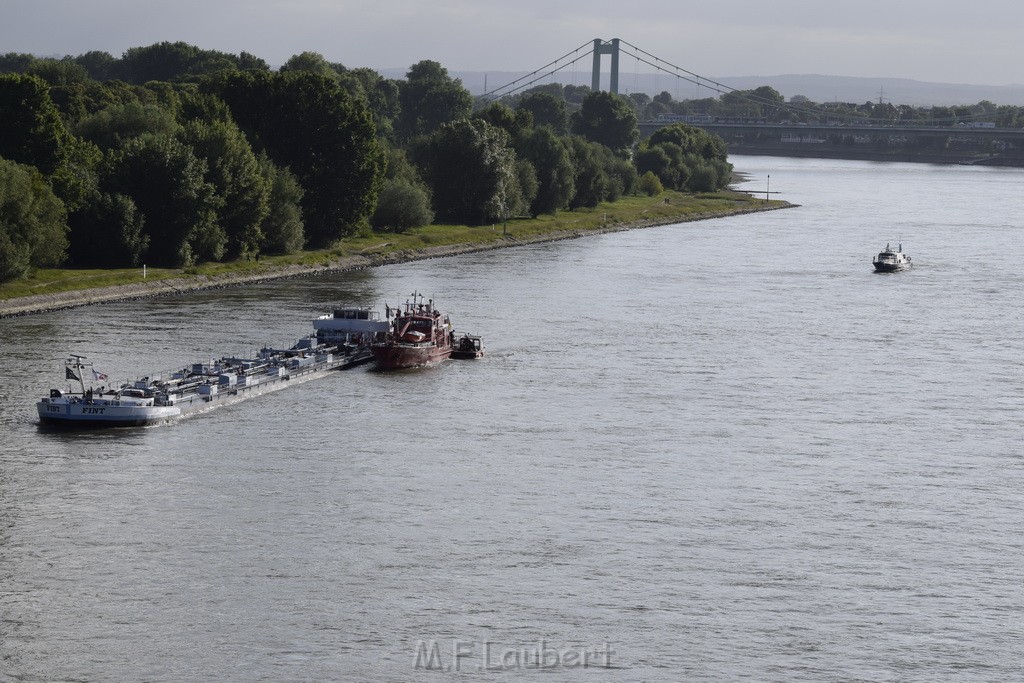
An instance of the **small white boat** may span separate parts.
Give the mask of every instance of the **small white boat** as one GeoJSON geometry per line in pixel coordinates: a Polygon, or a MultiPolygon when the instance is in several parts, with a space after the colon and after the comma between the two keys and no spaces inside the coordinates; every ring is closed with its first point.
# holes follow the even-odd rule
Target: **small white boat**
{"type": "Polygon", "coordinates": [[[878,254],[872,261],[876,272],[895,272],[911,268],[912,266],[912,258],[902,252],[902,244],[899,244],[897,250],[892,250],[888,242],[885,249],[878,254]]]}

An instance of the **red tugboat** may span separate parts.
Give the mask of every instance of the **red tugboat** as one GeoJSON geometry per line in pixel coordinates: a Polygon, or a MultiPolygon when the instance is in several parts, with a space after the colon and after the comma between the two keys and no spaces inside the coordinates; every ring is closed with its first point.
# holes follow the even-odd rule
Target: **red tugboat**
{"type": "Polygon", "coordinates": [[[434,308],[432,299],[424,303],[422,294],[413,292],[412,301],[405,302],[404,310],[386,308],[386,316],[390,323],[390,329],[383,340],[372,344],[371,349],[379,370],[395,370],[435,365],[449,358],[452,354],[454,333],[449,319],[434,308]]]}

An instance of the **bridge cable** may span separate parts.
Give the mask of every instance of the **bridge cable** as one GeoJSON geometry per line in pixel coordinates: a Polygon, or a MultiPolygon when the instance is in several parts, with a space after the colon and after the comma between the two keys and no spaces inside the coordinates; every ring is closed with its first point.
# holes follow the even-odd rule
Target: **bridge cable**
{"type": "MultiPolygon", "coordinates": [[[[659,64],[646,61],[643,62],[653,67],[658,71],[662,71],[677,78],[694,83],[699,90],[702,80],[717,87],[704,86],[719,94],[745,92],[743,91],[686,70],[656,56],[620,38],[620,45],[626,45],[634,50],[652,58],[657,62],[663,62],[669,66],[693,77],[692,79],[671,72],[662,68],[659,64]]],[[[803,107],[789,103],[778,103],[755,96],[740,95],[741,99],[754,103],[778,107],[790,112],[820,115],[823,110],[803,107]]],[[[854,122],[891,123],[891,119],[858,116],[846,113],[829,113],[826,108],[825,113],[837,119],[843,119],[854,122]]],[[[935,124],[963,120],[964,117],[953,116],[939,119],[928,119],[935,124]]],[[[982,118],[986,114],[973,114],[969,118],[982,118]]]]}
{"type": "MultiPolygon", "coordinates": [[[[704,87],[719,94],[745,93],[736,95],[738,99],[754,104],[772,107],[795,113],[820,114],[820,111],[809,108],[800,107],[789,103],[780,103],[725,85],[675,66],[670,63],[655,56],[649,55],[658,62],[662,62],[694,77],[692,78],[675,73],[664,68],[659,64],[647,60],[634,55],[629,55],[656,69],[656,73],[662,71],[680,80],[694,83],[698,88],[702,85],[700,81],[705,81],[704,87]]],[[[843,115],[852,120],[861,120],[885,122],[887,119],[867,119],[850,115],[843,115]]],[[[638,50],[644,54],[650,54],[642,50],[638,50]]]]}
{"type": "MultiPolygon", "coordinates": [[[[507,92],[496,96],[492,99],[496,100],[502,97],[509,97],[518,92],[532,85],[558,71],[558,69],[554,69],[540,74],[531,80],[526,82],[507,92]]],[[[508,84],[479,96],[481,98],[489,96],[507,87],[512,84],[508,84]]],[[[581,59],[589,56],[593,50],[580,56],[573,60],[573,65],[581,59]]],[[[535,70],[534,74],[538,73],[535,70]]]]}
{"type": "MultiPolygon", "coordinates": [[[[510,87],[518,83],[523,80],[535,75],[539,72],[555,64],[559,63],[568,57],[578,52],[589,44],[589,41],[562,56],[527,74],[502,86],[482,94],[481,97],[486,97],[491,96],[500,91],[510,87]]],[[[584,55],[585,56],[589,55],[592,51],[592,49],[584,55]]],[[[521,89],[523,86],[517,87],[513,91],[521,89]]]]}

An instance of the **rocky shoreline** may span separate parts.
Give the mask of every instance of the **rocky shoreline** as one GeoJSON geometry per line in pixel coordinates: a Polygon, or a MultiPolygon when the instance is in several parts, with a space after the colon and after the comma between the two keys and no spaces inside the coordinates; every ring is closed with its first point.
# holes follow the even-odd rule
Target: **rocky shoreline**
{"type": "Polygon", "coordinates": [[[550,242],[608,233],[794,207],[794,204],[784,203],[750,207],[734,211],[711,214],[704,214],[660,220],[647,220],[613,225],[602,228],[558,231],[525,238],[504,237],[497,241],[479,244],[465,244],[447,245],[379,254],[362,254],[343,257],[327,265],[314,266],[300,265],[289,265],[252,273],[218,276],[188,276],[135,283],[13,298],[0,301],[0,318],[71,308],[94,304],[173,295],[202,290],[237,286],[270,280],[318,275],[331,272],[356,270],[384,265],[464,254],[538,243],[550,242]]]}

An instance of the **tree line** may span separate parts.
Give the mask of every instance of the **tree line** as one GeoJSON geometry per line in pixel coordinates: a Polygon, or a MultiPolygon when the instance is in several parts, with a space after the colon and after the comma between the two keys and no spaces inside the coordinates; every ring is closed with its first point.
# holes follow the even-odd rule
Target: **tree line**
{"type": "Polygon", "coordinates": [[[638,144],[637,109],[631,99],[575,86],[544,86],[494,103],[477,100],[437,62],[425,60],[411,66],[404,79],[387,79],[371,69],[349,69],[310,51],[294,56],[276,70],[250,53],[232,55],[177,42],[127,49],[120,59],[100,51],[55,60],[14,53],[0,56],[0,282],[23,276],[40,266],[127,267],[145,264],[181,268],[207,261],[222,261],[326,247],[347,236],[373,231],[400,231],[434,222],[473,225],[594,206],[636,192],[658,193],[664,188],[698,191],[721,189],[732,175],[720,138],[680,123],[638,144]]]}
{"type": "Polygon", "coordinates": [[[834,101],[817,103],[802,95],[795,95],[787,99],[771,86],[762,86],[754,89],[729,91],[716,97],[676,100],[666,90],[653,97],[642,92],[628,95],[641,121],[655,120],[662,114],[697,115],[731,118],[758,118],[770,123],[785,122],[815,124],[838,123],[872,123],[882,125],[913,125],[947,127],[978,121],[987,121],[1004,128],[1024,128],[1024,107],[1009,105],[998,105],[986,99],[972,105],[926,107],[873,101],[859,103],[834,101]]]}

